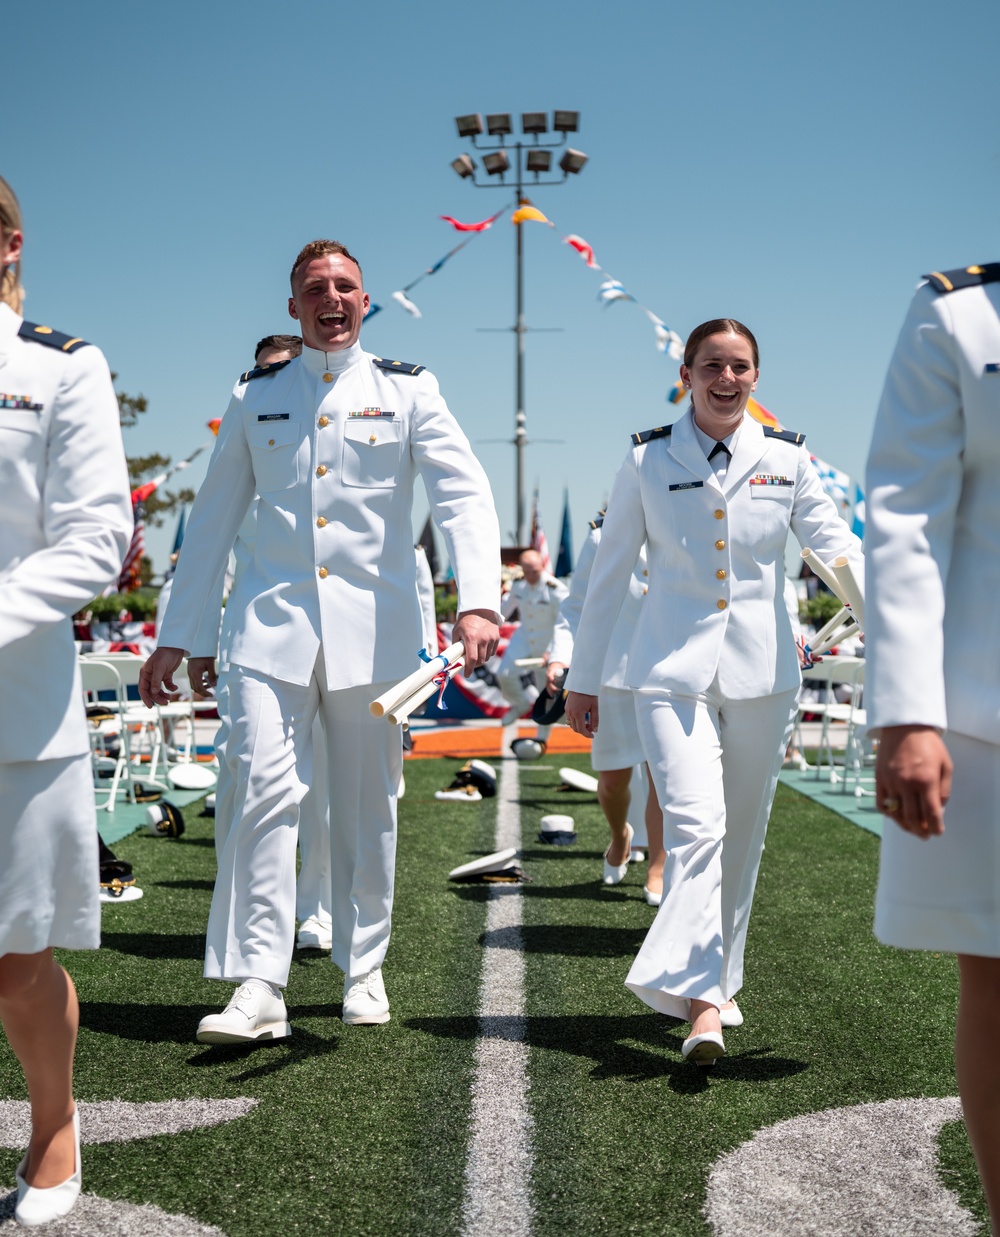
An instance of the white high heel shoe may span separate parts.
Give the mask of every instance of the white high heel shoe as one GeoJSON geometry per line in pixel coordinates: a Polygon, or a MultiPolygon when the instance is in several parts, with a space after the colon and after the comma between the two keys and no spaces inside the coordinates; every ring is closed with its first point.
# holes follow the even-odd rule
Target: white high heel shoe
{"type": "Polygon", "coordinates": [[[603,868],[603,885],[616,885],[621,883],[627,872],[629,864],[634,833],[631,824],[626,824],[626,845],[624,862],[618,866],[610,864],[607,857],[611,847],[611,843],[604,855],[603,868]]]}
{"type": "Polygon", "coordinates": [[[73,1117],[75,1144],[75,1173],[61,1184],[48,1188],[38,1188],[27,1185],[23,1175],[29,1157],[26,1152],[16,1172],[17,1196],[15,1219],[22,1226],[37,1227],[68,1214],[74,1206],[80,1194],[82,1185],[82,1170],[80,1148],[79,1114],[75,1107],[73,1117]]]}

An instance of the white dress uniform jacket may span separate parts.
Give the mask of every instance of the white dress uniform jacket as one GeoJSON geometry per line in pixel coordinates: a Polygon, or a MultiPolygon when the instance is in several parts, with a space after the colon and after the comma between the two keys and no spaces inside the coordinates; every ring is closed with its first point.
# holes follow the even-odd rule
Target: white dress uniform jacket
{"type": "Polygon", "coordinates": [[[118,406],[107,365],[100,349],[24,321],[5,304],[0,304],[0,585],[0,672],[4,706],[0,713],[0,762],[16,762],[65,758],[90,751],[70,617],[117,578],[134,526],[118,406]]]}
{"type": "Polygon", "coordinates": [[[519,624],[504,655],[504,660],[509,662],[514,657],[541,656],[549,647],[562,602],[568,597],[569,591],[562,583],[545,571],[535,585],[522,578],[514,580],[502,603],[502,614],[506,618],[518,610],[519,624]],[[514,646],[515,654],[509,653],[514,646]]]}
{"type": "Polygon", "coordinates": [[[870,661],[865,695],[870,727],[923,723],[1000,745],[1000,478],[1000,263],[932,277],[916,291],[890,366],[874,430],[867,472],[868,595],[866,643],[870,661]]]}
{"type": "Polygon", "coordinates": [[[400,679],[412,670],[421,635],[411,520],[414,480],[422,477],[436,524],[445,538],[459,587],[459,610],[499,609],[499,530],[487,477],[442,397],[436,379],[423,368],[380,361],[357,346],[330,354],[304,347],[302,356],[236,383],[207,475],[192,510],[161,637],[163,645],[191,650],[204,609],[255,491],[259,494],[255,553],[226,606],[232,613],[231,662],[301,686],[309,683],[321,649],[329,691],[400,679]]]}
{"type": "Polygon", "coordinates": [[[648,547],[649,588],[629,649],[625,686],[695,694],[704,693],[717,677],[719,693],[731,700],[751,699],[795,689],[800,681],[798,660],[783,596],[785,547],[789,530],[825,562],[846,554],[860,580],[862,569],[861,546],[825,493],[800,435],[767,429],[745,414],[733,455],[721,484],[697,439],[690,411],[671,427],[634,435],[634,445],[615,478],[566,686],[571,690],[595,696],[603,680],[604,659],[634,565],[644,540],[648,547]]]}

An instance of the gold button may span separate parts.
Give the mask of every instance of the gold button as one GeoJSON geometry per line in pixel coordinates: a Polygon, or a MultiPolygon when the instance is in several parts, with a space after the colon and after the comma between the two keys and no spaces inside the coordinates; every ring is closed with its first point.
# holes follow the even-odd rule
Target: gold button
{"type": "Polygon", "coordinates": [[[715,543],[715,548],[720,551],[724,549],[726,544],[724,540],[717,540],[715,543]]]}
{"type": "Polygon", "coordinates": [[[714,517],[718,520],[725,518],[725,514],[724,510],[720,509],[716,509],[714,512],[714,517]]]}
{"type": "Polygon", "coordinates": [[[329,419],[325,414],[319,418],[318,422],[319,428],[325,428],[329,423],[329,419]]]}
{"type": "Polygon", "coordinates": [[[329,575],[327,567],[320,567],[318,573],[319,577],[324,580],[329,575]]]}
{"type": "Polygon", "coordinates": [[[371,434],[369,440],[370,444],[375,444],[377,440],[375,434],[371,434]]]}
{"type": "Polygon", "coordinates": [[[273,438],[268,440],[268,445],[271,446],[275,445],[275,441],[273,438]]]}
{"type": "Polygon", "coordinates": [[[727,577],[727,573],[725,569],[718,569],[716,574],[717,579],[722,580],[727,577]]]}
{"type": "Polygon", "coordinates": [[[333,377],[332,373],[327,372],[323,374],[323,381],[328,384],[333,381],[333,377]]]}
{"type": "Polygon", "coordinates": [[[644,568],[643,573],[642,573],[644,577],[648,577],[648,570],[644,568]]]}
{"type": "Polygon", "coordinates": [[[724,599],[720,599],[717,603],[717,607],[719,610],[723,610],[727,608],[727,603],[724,599]]]}
{"type": "Polygon", "coordinates": [[[326,466],[321,464],[317,467],[316,471],[316,475],[320,477],[324,476],[328,470],[326,466]]]}
{"type": "Polygon", "coordinates": [[[319,516],[316,522],[318,527],[322,528],[326,526],[328,522],[326,518],[322,516],[319,516]]]}
{"type": "Polygon", "coordinates": [[[643,596],[645,596],[648,592],[648,588],[644,586],[643,592],[643,596]]]}

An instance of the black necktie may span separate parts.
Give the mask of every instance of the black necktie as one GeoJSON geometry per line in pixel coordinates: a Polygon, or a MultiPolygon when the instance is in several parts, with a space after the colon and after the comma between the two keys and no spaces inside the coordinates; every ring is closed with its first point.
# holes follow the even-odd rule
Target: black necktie
{"type": "Polygon", "coordinates": [[[717,441],[709,454],[708,459],[710,462],[719,454],[724,452],[728,460],[731,456],[731,452],[727,445],[722,441],[717,441]]]}

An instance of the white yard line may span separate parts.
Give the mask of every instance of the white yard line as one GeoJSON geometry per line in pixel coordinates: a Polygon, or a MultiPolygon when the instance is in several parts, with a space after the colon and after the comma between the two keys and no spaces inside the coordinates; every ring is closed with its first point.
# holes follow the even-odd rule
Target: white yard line
{"type": "MultiPolygon", "coordinates": [[[[531,1186],[533,1158],[532,1139],[533,1122],[528,1110],[528,1049],[525,1016],[525,960],[522,930],[523,899],[519,885],[491,886],[487,912],[479,1006],[479,1037],[476,1045],[462,1231],[465,1237],[529,1237],[532,1224],[531,1186]]],[[[521,847],[517,760],[505,759],[500,768],[495,848],[521,847]]]]}

